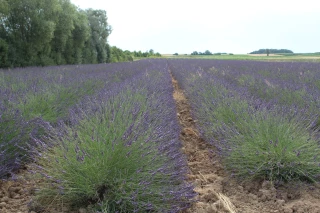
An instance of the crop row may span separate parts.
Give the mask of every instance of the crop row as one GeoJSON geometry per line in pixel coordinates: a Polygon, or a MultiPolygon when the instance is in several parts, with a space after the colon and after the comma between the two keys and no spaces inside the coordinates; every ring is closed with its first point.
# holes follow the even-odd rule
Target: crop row
{"type": "Polygon", "coordinates": [[[74,208],[87,207],[93,211],[104,212],[177,212],[190,206],[195,195],[193,188],[185,179],[188,172],[186,158],[181,152],[179,137],[180,128],[177,120],[170,71],[185,91],[201,134],[208,142],[215,146],[222,162],[231,175],[243,180],[264,179],[280,182],[295,180],[319,181],[320,174],[319,121],[320,96],[319,79],[319,67],[312,63],[294,63],[204,60],[161,60],[155,59],[127,63],[16,69],[0,71],[0,178],[12,177],[19,168],[26,166],[33,178],[38,180],[38,189],[32,206],[44,211],[51,205],[58,209],[64,205],[74,208]]]}
{"type": "Polygon", "coordinates": [[[0,137],[1,144],[0,167],[0,178],[5,178],[11,171],[15,171],[24,164],[28,157],[26,144],[30,143],[30,133],[41,131],[34,122],[35,119],[40,117],[53,125],[59,120],[68,120],[69,109],[85,97],[92,95],[103,88],[111,88],[119,82],[132,77],[142,71],[141,67],[146,65],[140,63],[132,67],[127,64],[120,64],[116,66],[112,64],[108,65],[100,65],[92,66],[88,65],[78,66],[66,66],[39,68],[38,67],[14,69],[15,70],[4,70],[0,71],[0,137]]]}
{"type": "Polygon", "coordinates": [[[203,137],[214,145],[221,157],[222,162],[231,175],[244,180],[253,179],[267,179],[279,182],[284,182],[298,179],[318,182],[320,173],[319,138],[319,90],[316,86],[318,80],[311,78],[307,81],[302,82],[300,72],[307,72],[309,76],[317,76],[319,67],[314,64],[300,63],[280,63],[224,61],[176,60],[171,60],[168,67],[184,89],[191,104],[194,116],[198,121],[198,126],[203,137]],[[275,78],[278,74],[279,78],[275,78]]]}
{"type": "Polygon", "coordinates": [[[53,67],[42,70],[38,68],[29,68],[29,70],[2,71],[1,93],[6,95],[1,97],[1,129],[1,141],[3,157],[1,162],[3,167],[1,171],[4,177],[13,170],[12,163],[15,168],[28,163],[28,170],[34,178],[39,180],[38,190],[33,206],[46,209],[50,204],[58,208],[66,204],[71,208],[88,207],[95,211],[106,212],[175,212],[188,207],[195,194],[192,186],[185,180],[188,170],[186,160],[180,150],[179,134],[180,130],[176,116],[171,79],[165,61],[144,61],[106,65],[53,67]],[[28,107],[30,96],[34,96],[36,100],[28,107]],[[39,100],[44,100],[39,106],[35,107],[39,100]],[[47,116],[51,111],[57,115],[47,116]],[[11,157],[12,153],[21,153],[11,157]],[[62,93],[68,97],[61,98],[62,93]]]}

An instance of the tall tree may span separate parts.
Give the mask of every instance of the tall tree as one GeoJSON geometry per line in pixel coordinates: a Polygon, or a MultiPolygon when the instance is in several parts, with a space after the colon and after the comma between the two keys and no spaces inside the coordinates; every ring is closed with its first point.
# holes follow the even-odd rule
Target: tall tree
{"type": "MultiPolygon", "coordinates": [[[[131,52],[116,48],[112,48],[108,45],[107,40],[112,28],[108,25],[106,11],[89,9],[84,11],[78,8],[68,0],[0,0],[0,67],[11,66],[52,65],[61,64],[102,63],[117,61],[123,61],[132,60],[131,52]]],[[[153,50],[149,50],[151,54],[154,54],[153,50]]],[[[148,52],[143,54],[149,54],[148,52]]]]}
{"type": "Polygon", "coordinates": [[[10,60],[10,64],[13,64],[17,66],[24,66],[38,64],[40,59],[39,54],[46,48],[53,37],[53,33],[55,26],[51,15],[56,8],[57,2],[56,0],[45,0],[41,1],[37,0],[10,0],[9,8],[6,17],[2,19],[1,28],[5,30],[5,32],[1,32],[1,37],[2,35],[8,45],[8,57],[10,60]]]}
{"type": "Polygon", "coordinates": [[[95,61],[91,61],[91,63],[103,63],[107,62],[107,51],[106,53],[107,47],[106,48],[107,43],[107,39],[111,32],[111,27],[108,25],[107,20],[106,11],[102,10],[98,10],[88,9],[86,12],[88,17],[89,23],[91,30],[91,34],[90,38],[86,44],[86,51],[87,57],[92,58],[92,59],[96,58],[96,60],[95,61]]]}
{"type": "Polygon", "coordinates": [[[6,20],[6,18],[9,12],[9,6],[7,0],[0,0],[0,23],[3,23],[1,24],[0,25],[0,67],[6,67],[8,63],[7,61],[8,51],[8,45],[6,41],[4,40],[6,35],[6,27],[4,24],[6,20]]]}
{"type": "Polygon", "coordinates": [[[52,41],[51,42],[52,50],[51,57],[55,60],[56,64],[65,64],[66,62],[65,58],[64,57],[64,52],[65,52],[68,39],[72,36],[72,32],[74,29],[74,22],[77,17],[76,15],[77,11],[77,9],[75,5],[71,4],[70,0],[59,0],[59,8],[56,14],[56,27],[54,33],[54,37],[52,41]]]}
{"type": "Polygon", "coordinates": [[[6,42],[4,42],[6,41],[0,38],[0,67],[7,67],[8,65],[8,60],[7,62],[8,56],[8,46],[6,42]]]}
{"type": "Polygon", "coordinates": [[[81,10],[80,10],[76,13],[76,17],[74,21],[74,28],[71,34],[72,34],[67,41],[66,48],[64,52],[64,57],[66,61],[67,64],[80,64],[84,61],[83,55],[83,51],[85,46],[85,42],[87,42],[90,36],[90,27],[89,25],[87,16],[85,12],[81,10]]]}

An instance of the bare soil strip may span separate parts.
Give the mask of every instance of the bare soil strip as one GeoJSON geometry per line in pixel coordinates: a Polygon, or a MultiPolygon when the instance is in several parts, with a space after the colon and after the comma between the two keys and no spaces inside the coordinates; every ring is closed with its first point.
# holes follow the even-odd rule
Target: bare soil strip
{"type": "Polygon", "coordinates": [[[268,181],[256,181],[240,183],[227,175],[222,166],[217,155],[215,153],[215,148],[204,141],[201,137],[195,125],[197,121],[192,119],[190,106],[182,90],[180,89],[177,81],[172,77],[172,81],[174,88],[173,96],[176,102],[177,109],[177,113],[182,129],[180,136],[183,146],[183,151],[187,156],[190,173],[187,179],[195,185],[195,190],[198,194],[195,204],[189,209],[182,213],[277,213],[320,213],[320,188],[311,185],[299,183],[285,184],[276,188],[268,181]]]}
{"type": "Polygon", "coordinates": [[[10,180],[8,181],[2,180],[0,182],[0,212],[3,213],[35,213],[34,211],[30,211],[29,208],[30,200],[31,202],[33,191],[34,193],[34,188],[35,182],[27,177],[25,169],[19,173],[21,174],[14,180],[10,180]]]}
{"type": "Polygon", "coordinates": [[[235,212],[234,207],[229,198],[222,193],[222,189],[224,177],[224,171],[217,159],[213,151],[209,151],[215,149],[204,141],[200,136],[195,124],[196,122],[191,116],[191,108],[183,92],[179,87],[178,82],[172,77],[172,81],[174,88],[173,96],[176,102],[177,110],[177,114],[182,130],[180,138],[183,144],[183,151],[186,155],[188,160],[188,165],[190,169],[190,174],[187,179],[195,184],[195,191],[199,194],[196,198],[197,202],[189,209],[184,212],[188,213],[222,212],[228,212],[232,213],[235,212]]]}

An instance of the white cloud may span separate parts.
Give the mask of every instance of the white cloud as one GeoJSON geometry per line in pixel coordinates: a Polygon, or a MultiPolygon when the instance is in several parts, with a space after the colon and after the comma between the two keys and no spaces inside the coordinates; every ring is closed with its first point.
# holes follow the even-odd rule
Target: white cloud
{"type": "Polygon", "coordinates": [[[177,52],[190,53],[195,50],[202,51],[208,49],[214,52],[223,52],[246,53],[261,48],[287,48],[299,52],[311,52],[320,51],[320,44],[317,39],[320,35],[320,4],[315,0],[296,1],[276,0],[261,1],[253,0],[196,0],[164,0],[160,1],[140,0],[107,0],[103,1],[93,0],[88,1],[82,0],[70,0],[75,4],[83,8],[103,9],[107,11],[108,22],[113,27],[113,31],[109,38],[109,43],[124,49],[135,50],[146,50],[151,48],[162,53],[168,53],[177,52]]]}

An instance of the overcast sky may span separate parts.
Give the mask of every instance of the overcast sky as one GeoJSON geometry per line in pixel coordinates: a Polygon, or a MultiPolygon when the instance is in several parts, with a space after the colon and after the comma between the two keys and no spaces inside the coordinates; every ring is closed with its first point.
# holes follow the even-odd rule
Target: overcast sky
{"type": "Polygon", "coordinates": [[[110,45],[131,51],[138,50],[145,51],[151,49],[162,54],[170,54],[177,53],[181,54],[208,50],[212,52],[242,53],[246,54],[252,51],[264,48],[289,49],[297,53],[310,52],[320,52],[320,0],[314,0],[191,0],[163,0],[159,1],[149,0],[71,0],[71,2],[83,9],[88,8],[107,10],[108,23],[112,26],[113,30],[108,40],[110,45]]]}

